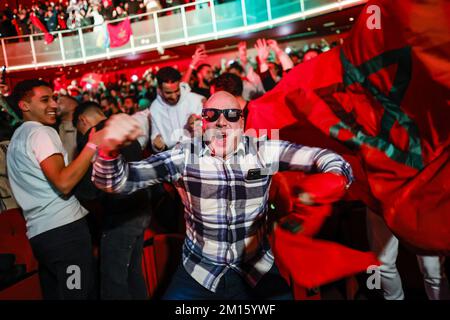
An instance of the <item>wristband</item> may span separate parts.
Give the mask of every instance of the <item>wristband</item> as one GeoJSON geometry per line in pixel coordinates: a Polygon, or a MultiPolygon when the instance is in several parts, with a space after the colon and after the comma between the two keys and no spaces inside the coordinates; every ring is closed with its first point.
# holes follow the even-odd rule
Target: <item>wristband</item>
{"type": "Polygon", "coordinates": [[[91,142],[88,142],[86,145],[86,147],[91,149],[95,151],[98,149],[98,146],[95,144],[91,142]]]}
{"type": "Polygon", "coordinates": [[[98,153],[98,156],[105,160],[111,160],[115,159],[119,156],[119,152],[115,150],[113,151],[107,152],[106,150],[102,149],[100,149],[98,153]]]}

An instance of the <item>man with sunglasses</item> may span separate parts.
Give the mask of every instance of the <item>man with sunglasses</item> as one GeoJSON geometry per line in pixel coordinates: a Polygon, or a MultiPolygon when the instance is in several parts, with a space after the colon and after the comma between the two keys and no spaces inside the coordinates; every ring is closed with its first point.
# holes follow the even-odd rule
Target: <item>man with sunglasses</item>
{"type": "Polygon", "coordinates": [[[116,150],[119,145],[140,134],[138,124],[131,121],[124,122],[111,120],[107,122],[105,140],[94,165],[93,180],[97,187],[108,192],[121,193],[130,193],[142,188],[165,181],[173,183],[182,198],[185,208],[186,235],[183,247],[183,259],[163,299],[288,299],[292,298],[291,290],[279,274],[268,240],[267,201],[272,175],[281,170],[296,170],[327,173],[340,179],[343,189],[353,180],[350,165],[338,155],[328,150],[297,145],[284,141],[252,138],[243,134],[244,121],[239,103],[232,94],[222,91],[212,95],[203,108],[203,136],[180,143],[171,150],[157,154],[142,161],[126,163],[116,150]]]}

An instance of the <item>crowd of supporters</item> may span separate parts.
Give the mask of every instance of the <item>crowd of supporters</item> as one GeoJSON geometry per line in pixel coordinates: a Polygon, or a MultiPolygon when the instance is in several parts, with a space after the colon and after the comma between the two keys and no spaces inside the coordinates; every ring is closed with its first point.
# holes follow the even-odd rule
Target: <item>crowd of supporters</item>
{"type": "MultiPolygon", "coordinates": [[[[131,0],[127,1],[121,0],[63,0],[47,1],[37,0],[30,6],[19,4],[17,8],[12,9],[6,4],[1,8],[0,37],[4,37],[21,36],[34,33],[41,33],[43,29],[38,26],[41,24],[50,32],[61,30],[71,30],[86,26],[100,25],[105,21],[117,19],[162,9],[193,2],[193,0],[131,0]]],[[[195,6],[186,8],[188,10],[194,10],[195,6]]]]}
{"type": "MultiPolygon", "coordinates": [[[[123,74],[115,83],[80,83],[74,80],[69,85],[51,89],[49,84],[36,79],[19,83],[9,96],[7,86],[0,86],[0,191],[1,195],[0,212],[18,207],[18,203],[29,204],[34,191],[40,191],[44,186],[48,190],[42,198],[32,199],[44,202],[54,197],[65,210],[55,210],[61,215],[66,214],[63,227],[52,226],[55,222],[44,214],[41,221],[33,221],[28,208],[28,235],[40,264],[53,264],[41,255],[49,243],[58,243],[60,252],[51,253],[63,256],[67,245],[74,252],[87,254],[83,259],[85,271],[92,268],[89,254],[91,242],[100,248],[100,289],[96,292],[84,292],[82,296],[72,296],[73,292],[60,291],[60,296],[52,296],[52,280],[42,281],[54,271],[40,270],[41,284],[45,298],[145,299],[147,295],[143,282],[141,264],[144,230],[156,219],[158,227],[169,233],[184,234],[182,201],[170,185],[157,184],[133,193],[119,196],[104,192],[110,185],[108,180],[100,189],[101,179],[94,185],[91,161],[100,140],[99,131],[108,126],[108,119],[127,125],[137,125],[144,133],[119,150],[126,161],[139,161],[149,155],[171,150],[186,137],[174,134],[183,128],[189,139],[197,135],[201,118],[211,117],[210,123],[226,120],[236,124],[241,115],[228,112],[235,110],[242,111],[245,125],[249,102],[269,92],[296,65],[314,58],[331,47],[324,43],[299,52],[286,50],[273,39],[258,39],[255,44],[256,57],[249,57],[245,41],[238,44],[238,58],[224,66],[215,66],[208,63],[208,55],[204,46],[199,45],[193,54],[189,67],[181,73],[175,67],[149,68],[140,79],[135,76],[129,79],[123,74]],[[41,166],[31,162],[23,167],[34,168],[36,172],[25,177],[42,177],[36,190],[20,189],[22,168],[9,166],[8,172],[13,173],[14,196],[6,174],[7,150],[10,158],[7,163],[14,164],[27,157],[36,158],[41,166]],[[212,109],[216,114],[203,114],[208,97],[221,91],[226,91],[219,97],[235,104],[233,109],[212,109]],[[86,216],[91,229],[92,239],[87,235],[88,226],[80,219],[66,219],[76,210],[78,218],[86,216]],[[38,110],[27,119],[20,119],[26,108],[38,110]],[[15,129],[16,142],[7,147],[15,129]],[[64,154],[64,160],[56,158],[55,154],[64,154]],[[71,238],[77,236],[78,246],[71,238]],[[68,202],[77,210],[68,208],[68,202]],[[38,230],[44,226],[50,230],[38,230]]],[[[448,299],[448,285],[442,266],[444,260],[436,256],[417,256],[429,299],[448,299]]],[[[385,299],[404,299],[398,270],[381,270],[398,278],[383,285],[385,299]]],[[[386,229],[385,234],[389,235],[389,231],[376,215],[368,213],[368,231],[386,229]]],[[[398,240],[389,250],[389,264],[395,266],[398,248],[398,240]]],[[[191,272],[205,288],[212,286],[195,269],[191,272]]]]}
{"type": "MultiPolygon", "coordinates": [[[[92,144],[93,128],[101,130],[110,116],[123,114],[130,115],[142,125],[145,135],[121,151],[126,160],[132,161],[173,148],[177,141],[171,137],[174,130],[185,129],[194,136],[197,131],[199,116],[206,99],[216,92],[225,91],[235,97],[246,117],[248,102],[262,95],[273,88],[283,75],[302,60],[307,60],[318,54],[319,49],[310,50],[301,55],[295,54],[288,55],[275,41],[260,39],[255,46],[258,54],[256,58],[257,64],[253,65],[254,57],[248,57],[246,42],[238,44],[238,58],[224,69],[207,63],[208,57],[204,46],[197,46],[188,69],[182,74],[173,67],[149,68],[140,79],[136,77],[129,79],[122,74],[115,83],[81,85],[75,80],[67,86],[52,89],[54,102],[47,102],[46,117],[52,117],[53,109],[57,116],[51,130],[52,141],[67,159],[65,171],[75,169],[84,174],[69,187],[58,184],[70,178],[59,176],[52,181],[57,184],[56,188],[72,201],[79,201],[80,215],[90,212],[87,217],[92,235],[93,244],[100,247],[101,286],[94,295],[103,299],[142,299],[147,296],[142,286],[142,272],[140,268],[144,231],[149,225],[151,216],[155,227],[169,233],[184,233],[181,199],[173,191],[167,190],[167,186],[158,185],[127,196],[113,196],[99,190],[92,184],[91,177],[92,166],[80,165],[88,144],[92,144]],[[170,119],[165,118],[170,108],[170,119]]],[[[31,130],[48,130],[35,122],[25,119],[17,101],[25,98],[31,85],[45,88],[47,83],[34,79],[28,85],[21,84],[9,91],[5,85],[1,86],[0,105],[1,138],[0,169],[6,173],[6,155],[12,135],[28,128],[26,124],[37,127],[31,130]]],[[[31,201],[27,196],[13,191],[4,173],[0,182],[1,211],[13,209],[31,201]]],[[[27,236],[32,239],[34,250],[54,240],[45,238],[41,244],[39,235],[31,234],[27,236]]],[[[34,152],[45,152],[46,146],[38,146],[41,141],[37,140],[30,145],[34,152]]],[[[80,232],[86,227],[73,222],[67,224],[80,232]]],[[[49,298],[47,283],[41,283],[45,298],[49,298]]],[[[72,248],[76,253],[85,250],[81,246],[72,248]]],[[[41,264],[50,263],[39,258],[41,264]]]]}

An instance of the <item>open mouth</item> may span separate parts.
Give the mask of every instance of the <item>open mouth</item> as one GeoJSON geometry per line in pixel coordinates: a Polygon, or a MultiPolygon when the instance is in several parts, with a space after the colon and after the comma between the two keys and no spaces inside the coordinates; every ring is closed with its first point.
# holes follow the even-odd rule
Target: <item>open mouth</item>
{"type": "Polygon", "coordinates": [[[225,145],[226,143],[227,136],[226,132],[223,132],[217,131],[214,136],[214,142],[217,144],[221,145],[225,145]]]}

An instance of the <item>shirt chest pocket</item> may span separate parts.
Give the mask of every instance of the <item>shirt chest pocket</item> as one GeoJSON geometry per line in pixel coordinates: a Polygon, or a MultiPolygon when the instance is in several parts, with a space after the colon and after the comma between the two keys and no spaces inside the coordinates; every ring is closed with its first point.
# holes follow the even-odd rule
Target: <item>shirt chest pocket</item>
{"type": "Polygon", "coordinates": [[[237,184],[239,189],[241,189],[244,196],[241,196],[245,201],[239,203],[245,206],[247,212],[252,211],[257,208],[261,207],[264,203],[266,195],[270,182],[270,176],[262,174],[265,172],[259,172],[259,170],[247,171],[243,177],[243,179],[237,184]]]}

